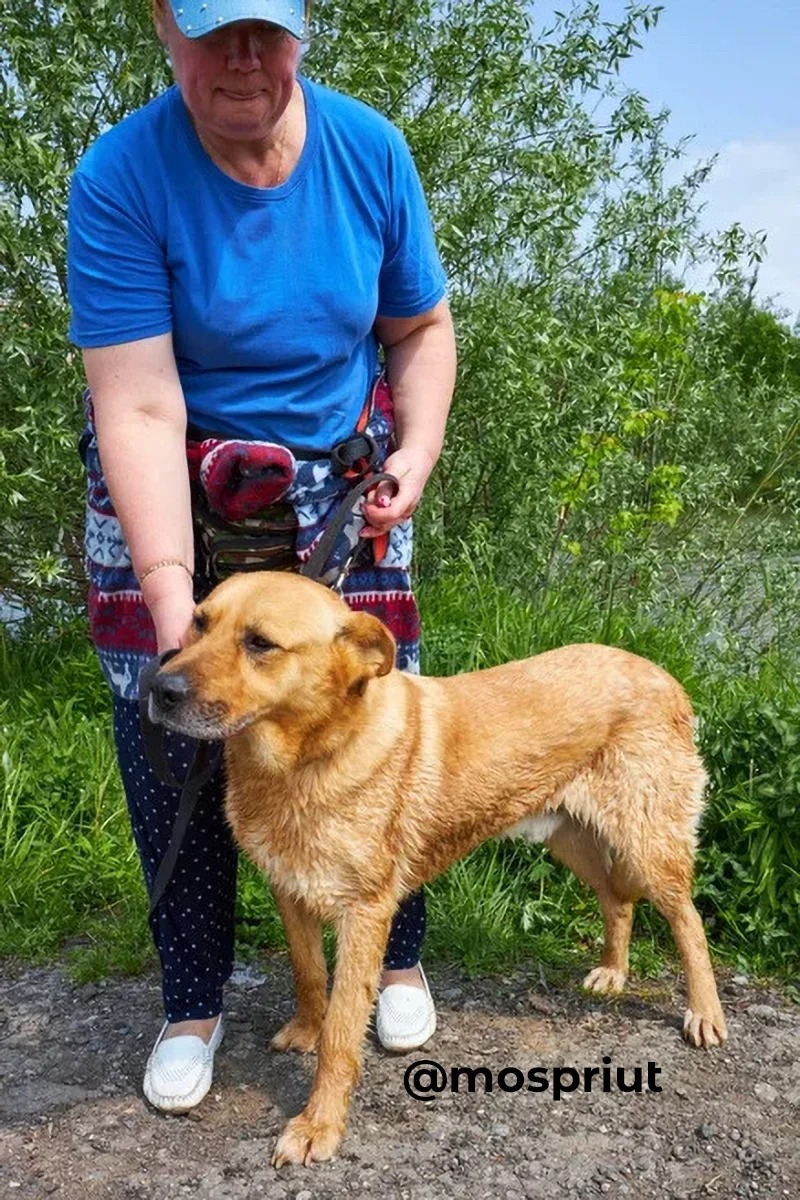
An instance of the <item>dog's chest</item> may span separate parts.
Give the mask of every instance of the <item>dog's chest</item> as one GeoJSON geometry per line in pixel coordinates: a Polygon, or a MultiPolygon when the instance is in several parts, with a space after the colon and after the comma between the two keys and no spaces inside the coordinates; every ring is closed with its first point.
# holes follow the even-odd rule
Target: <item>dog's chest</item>
{"type": "Polygon", "coordinates": [[[293,897],[304,901],[310,910],[324,916],[337,908],[336,900],[343,895],[345,889],[341,873],[325,865],[318,866],[314,869],[305,868],[303,864],[294,863],[290,864],[280,857],[263,852],[258,863],[276,887],[293,897]]]}
{"type": "Polygon", "coordinates": [[[350,898],[361,889],[360,871],[345,847],[337,844],[336,834],[320,821],[312,831],[309,827],[294,828],[289,820],[268,823],[243,819],[233,809],[229,809],[229,817],[235,838],[248,857],[267,875],[274,886],[293,897],[304,901],[311,910],[325,917],[335,912],[343,898],[350,898]]]}

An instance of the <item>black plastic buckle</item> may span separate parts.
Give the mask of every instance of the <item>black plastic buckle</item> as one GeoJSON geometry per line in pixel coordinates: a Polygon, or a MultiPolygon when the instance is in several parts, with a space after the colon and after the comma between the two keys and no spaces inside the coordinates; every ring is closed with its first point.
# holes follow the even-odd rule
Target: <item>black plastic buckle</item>
{"type": "Polygon", "coordinates": [[[378,448],[375,439],[367,433],[358,433],[334,446],[331,451],[331,467],[333,475],[340,476],[350,473],[365,474],[378,464],[378,448]]]}

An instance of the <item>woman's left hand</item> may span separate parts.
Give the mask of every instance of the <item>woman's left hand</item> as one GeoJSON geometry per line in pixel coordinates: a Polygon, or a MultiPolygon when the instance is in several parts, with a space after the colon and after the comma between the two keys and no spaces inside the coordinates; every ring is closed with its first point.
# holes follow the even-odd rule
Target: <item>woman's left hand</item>
{"type": "Polygon", "coordinates": [[[399,449],[387,458],[381,470],[396,477],[399,483],[399,489],[393,497],[390,484],[380,483],[373,492],[368,493],[363,508],[363,514],[367,523],[359,534],[363,538],[376,538],[411,516],[419,504],[425,485],[434,465],[434,460],[428,452],[422,449],[399,449]]]}

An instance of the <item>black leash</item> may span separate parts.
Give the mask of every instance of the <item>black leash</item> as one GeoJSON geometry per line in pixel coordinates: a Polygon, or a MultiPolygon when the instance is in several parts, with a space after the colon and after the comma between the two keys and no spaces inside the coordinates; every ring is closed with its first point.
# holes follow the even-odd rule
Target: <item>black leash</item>
{"type": "Polygon", "coordinates": [[[165,752],[163,727],[152,722],[149,715],[150,693],[155,676],[162,666],[179,652],[172,648],[152,659],[141,672],[139,680],[139,720],[145,751],[155,774],[161,782],[172,788],[181,790],[176,816],[167,849],[161,861],[151,890],[149,916],[153,915],[172,877],[184,838],[194,812],[200,791],[216,772],[222,756],[222,743],[198,740],[194,741],[192,756],[185,779],[181,781],[174,774],[165,752]]]}
{"type": "MultiPolygon", "coordinates": [[[[156,674],[179,650],[170,649],[151,659],[140,674],[138,709],[144,748],[151,766],[159,781],[174,789],[181,789],[176,816],[167,849],[161,861],[151,890],[149,916],[153,916],[171,880],[185,835],[193,816],[200,791],[216,772],[222,758],[223,742],[189,739],[194,742],[192,757],[184,780],[179,780],[173,772],[165,751],[164,729],[149,718],[150,693],[156,674]]],[[[348,492],[308,560],[300,569],[299,573],[316,581],[321,581],[326,563],[337,537],[352,514],[355,505],[365,494],[382,482],[392,483],[396,495],[400,483],[393,475],[377,473],[362,480],[348,492]]],[[[357,543],[343,564],[335,581],[328,586],[338,591],[361,546],[357,543]]]]}
{"type": "MultiPolygon", "coordinates": [[[[301,567],[299,573],[318,582],[322,580],[327,560],[338,536],[350,516],[355,505],[363,495],[382,482],[387,482],[393,485],[395,495],[399,489],[399,483],[395,476],[384,473],[377,473],[361,481],[348,492],[330,524],[323,534],[309,559],[301,567]]],[[[357,552],[362,548],[357,542],[348,558],[344,562],[335,581],[329,585],[335,590],[339,590],[357,552]]]]}

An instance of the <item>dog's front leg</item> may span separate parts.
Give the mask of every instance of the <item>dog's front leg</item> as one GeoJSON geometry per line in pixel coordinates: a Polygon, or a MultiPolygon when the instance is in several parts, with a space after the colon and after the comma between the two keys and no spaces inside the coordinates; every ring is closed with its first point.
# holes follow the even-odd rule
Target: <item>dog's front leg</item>
{"type": "Polygon", "coordinates": [[[359,1075],[362,1044],[374,999],[394,906],[374,904],[347,911],[337,923],[337,962],[332,993],[319,1042],[317,1072],[307,1107],[289,1122],[279,1139],[273,1157],[273,1164],[278,1167],[287,1163],[310,1163],[328,1159],[335,1153],[344,1131],[351,1093],[359,1075]]]}
{"type": "Polygon", "coordinates": [[[280,1051],[295,1050],[307,1053],[316,1049],[327,1006],[327,968],[323,954],[321,921],[310,912],[303,901],[293,898],[273,884],[272,889],[286,931],[295,985],[297,1007],[295,1015],[271,1040],[271,1047],[280,1051]]]}

